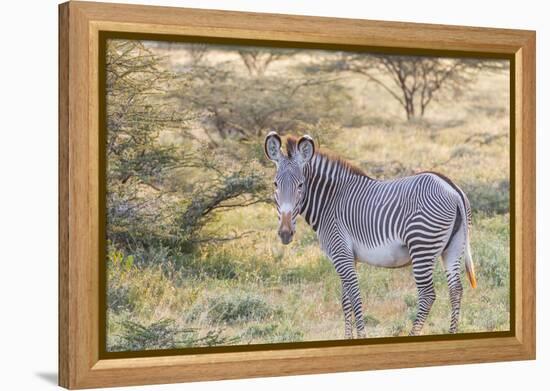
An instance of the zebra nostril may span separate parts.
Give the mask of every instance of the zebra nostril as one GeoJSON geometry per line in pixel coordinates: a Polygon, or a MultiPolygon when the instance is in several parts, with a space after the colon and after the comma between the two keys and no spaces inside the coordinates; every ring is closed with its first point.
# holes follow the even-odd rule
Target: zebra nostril
{"type": "Polygon", "coordinates": [[[279,233],[279,235],[283,244],[288,244],[292,241],[293,233],[292,231],[288,230],[280,230],[279,233]]]}

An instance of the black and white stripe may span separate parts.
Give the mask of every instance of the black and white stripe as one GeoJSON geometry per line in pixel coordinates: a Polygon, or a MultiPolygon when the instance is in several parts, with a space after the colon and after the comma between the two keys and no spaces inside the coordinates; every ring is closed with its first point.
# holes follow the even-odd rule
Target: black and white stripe
{"type": "Polygon", "coordinates": [[[302,153],[301,145],[313,146],[313,141],[309,138],[304,141],[290,138],[287,142],[287,155],[276,156],[277,169],[275,197],[280,217],[282,213],[292,213],[291,236],[294,232],[295,220],[299,212],[317,233],[321,247],[333,263],[342,281],[342,305],[344,313],[346,337],[351,338],[354,318],[358,337],[365,337],[362,303],[355,266],[356,260],[384,267],[398,267],[411,264],[418,292],[418,310],[410,334],[415,335],[420,332],[435,299],[433,272],[436,259],[442,256],[449,287],[452,308],[450,332],[457,332],[462,290],[459,273],[461,256],[465,253],[466,266],[471,282],[475,287],[475,278],[469,250],[468,233],[471,214],[469,203],[464,193],[447,178],[439,174],[428,172],[393,180],[379,181],[369,177],[343,160],[320,153],[302,153]]]}

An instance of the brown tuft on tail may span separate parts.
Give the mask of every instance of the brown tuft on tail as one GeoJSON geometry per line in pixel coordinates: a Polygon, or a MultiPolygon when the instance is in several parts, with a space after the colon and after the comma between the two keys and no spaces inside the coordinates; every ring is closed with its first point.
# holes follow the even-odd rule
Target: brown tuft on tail
{"type": "Polygon", "coordinates": [[[475,274],[475,270],[474,265],[471,258],[471,252],[469,244],[469,242],[466,247],[465,256],[465,267],[467,276],[472,287],[472,288],[476,288],[477,286],[477,282],[475,274]]]}
{"type": "Polygon", "coordinates": [[[467,276],[470,283],[473,289],[477,287],[477,282],[475,274],[475,272],[468,270],[467,271],[467,276]]]}

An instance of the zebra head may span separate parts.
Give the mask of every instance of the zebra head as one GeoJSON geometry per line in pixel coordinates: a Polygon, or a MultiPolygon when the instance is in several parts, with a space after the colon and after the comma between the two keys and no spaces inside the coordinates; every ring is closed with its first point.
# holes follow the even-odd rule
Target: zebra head
{"type": "Polygon", "coordinates": [[[279,223],[278,235],[279,235],[283,244],[289,244],[292,240],[295,231],[296,223],[296,219],[300,211],[303,198],[306,189],[304,170],[304,166],[309,163],[313,156],[315,151],[315,147],[312,137],[305,135],[298,140],[290,137],[287,140],[287,154],[285,155],[281,149],[281,137],[275,132],[270,132],[265,139],[265,153],[268,158],[275,163],[277,170],[274,182],[274,196],[277,208],[279,223]]]}

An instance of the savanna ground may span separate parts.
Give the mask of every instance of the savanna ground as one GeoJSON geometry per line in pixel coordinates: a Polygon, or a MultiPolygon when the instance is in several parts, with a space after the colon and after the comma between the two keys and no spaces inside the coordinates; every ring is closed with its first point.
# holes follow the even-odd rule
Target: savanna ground
{"type": "MultiPolygon", "coordinates": [[[[437,170],[454,180],[468,195],[473,209],[473,224],[470,236],[479,287],[472,289],[463,274],[464,292],[459,332],[509,330],[509,83],[507,66],[499,64],[468,63],[445,81],[447,88],[436,88],[422,114],[417,100],[414,113],[397,99],[402,93],[381,59],[337,57],[336,53],[254,49],[238,52],[235,48],[122,41],[109,41],[107,58],[108,160],[108,274],[107,346],[110,351],[342,339],[344,332],[339,278],[329,260],[322,254],[314,232],[300,218],[293,243],[283,247],[276,233],[278,224],[275,208],[270,199],[275,168],[263,155],[263,137],[273,128],[281,134],[311,134],[318,144],[354,162],[375,178],[392,178],[426,170],[437,170]]],[[[416,312],[417,294],[410,267],[391,270],[358,264],[368,337],[407,336],[416,312]]],[[[450,308],[444,272],[438,261],[435,271],[436,300],[422,334],[445,334],[449,328],[450,308]]],[[[404,75],[419,77],[411,68],[415,59],[400,58],[404,75]]],[[[437,60],[444,71],[453,60],[437,60]]]]}

